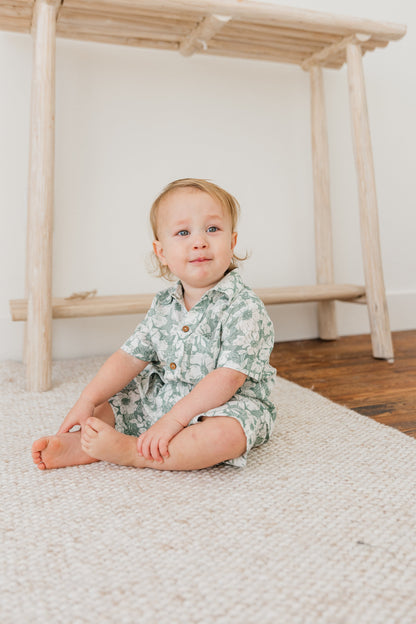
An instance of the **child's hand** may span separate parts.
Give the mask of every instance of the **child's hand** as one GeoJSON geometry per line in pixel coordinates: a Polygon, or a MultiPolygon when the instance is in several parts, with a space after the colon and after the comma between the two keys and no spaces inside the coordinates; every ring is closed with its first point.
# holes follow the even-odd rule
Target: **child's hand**
{"type": "Polygon", "coordinates": [[[58,434],[69,432],[74,426],[78,425],[82,428],[88,418],[93,415],[95,407],[94,403],[85,398],[81,397],[76,403],[73,407],[68,413],[61,425],[57,433],[58,434]]]}
{"type": "Polygon", "coordinates": [[[159,462],[163,462],[164,458],[169,457],[168,446],[172,438],[184,428],[184,425],[169,415],[167,413],[138,438],[137,443],[138,454],[148,460],[153,460],[159,462]]]}

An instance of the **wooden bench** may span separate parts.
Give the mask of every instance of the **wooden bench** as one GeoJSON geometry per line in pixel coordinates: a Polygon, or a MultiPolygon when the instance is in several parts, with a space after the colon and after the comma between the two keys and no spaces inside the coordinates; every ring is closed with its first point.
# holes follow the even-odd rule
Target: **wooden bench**
{"type": "Polygon", "coordinates": [[[362,64],[362,55],[405,36],[406,26],[241,0],[3,0],[0,5],[0,29],[32,33],[34,49],[32,84],[31,141],[29,171],[27,267],[27,296],[25,300],[11,302],[13,320],[27,320],[25,355],[28,390],[45,391],[51,386],[52,318],[144,312],[150,304],[150,295],[132,295],[74,300],[53,299],[51,289],[54,156],[55,54],[56,36],[83,40],[176,51],[187,56],[195,53],[290,63],[300,66],[310,73],[317,285],[257,291],[268,304],[308,301],[318,301],[319,334],[322,339],[336,339],[335,299],[365,303],[368,307],[373,353],[376,358],[393,359],[393,352],[381,260],[374,170],[362,64]],[[360,220],[365,286],[335,285],[333,266],[327,135],[322,68],[340,69],[345,62],[348,66],[349,93],[360,207],[360,220]]]}

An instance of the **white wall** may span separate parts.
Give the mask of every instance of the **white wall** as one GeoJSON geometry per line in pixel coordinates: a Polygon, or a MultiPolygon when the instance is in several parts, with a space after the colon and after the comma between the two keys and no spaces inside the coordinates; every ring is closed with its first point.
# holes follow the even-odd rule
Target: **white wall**
{"type": "MultiPolygon", "coordinates": [[[[97,288],[100,295],[155,291],[164,285],[145,270],[151,239],[146,217],[152,200],[166,183],[178,177],[209,177],[236,195],[241,202],[240,249],[252,252],[242,271],[247,283],[255,287],[314,283],[313,203],[309,115],[309,76],[296,66],[199,56],[184,59],[179,54],[57,39],[56,172],[54,252],[54,296],[67,296],[73,292],[97,288]]],[[[288,1],[284,4],[408,24],[408,35],[402,40],[365,56],[364,60],[378,191],[383,259],[392,327],[396,330],[416,327],[416,279],[415,144],[416,76],[414,71],[416,10],[413,0],[342,0],[288,1]]],[[[23,339],[23,323],[11,323],[7,300],[24,297],[24,268],[31,60],[31,37],[0,32],[0,138],[0,213],[0,358],[20,359],[23,339]]],[[[357,189],[352,150],[346,69],[325,72],[330,147],[336,281],[364,283],[359,242],[357,189]]],[[[54,357],[69,357],[110,352],[116,349],[137,323],[137,316],[54,320],[54,357]]],[[[279,341],[317,336],[315,304],[270,307],[279,341]]],[[[366,307],[338,303],[340,334],[369,332],[366,307]]]]}

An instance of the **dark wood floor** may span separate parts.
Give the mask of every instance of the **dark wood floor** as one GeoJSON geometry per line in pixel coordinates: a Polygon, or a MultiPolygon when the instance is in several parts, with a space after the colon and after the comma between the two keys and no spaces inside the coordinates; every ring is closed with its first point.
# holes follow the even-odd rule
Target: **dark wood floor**
{"type": "Polygon", "coordinates": [[[344,405],[379,422],[392,426],[409,435],[416,438],[416,330],[393,333],[395,356],[394,363],[374,359],[371,354],[370,336],[348,336],[332,342],[313,340],[277,343],[273,351],[271,361],[280,376],[317,392],[337,403],[344,405]]]}

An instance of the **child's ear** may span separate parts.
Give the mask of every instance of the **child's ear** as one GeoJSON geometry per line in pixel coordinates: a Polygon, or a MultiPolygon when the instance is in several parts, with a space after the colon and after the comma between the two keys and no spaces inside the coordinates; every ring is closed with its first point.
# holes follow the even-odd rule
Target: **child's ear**
{"type": "Polygon", "coordinates": [[[156,240],[154,241],[153,242],[153,249],[155,254],[161,263],[163,265],[167,265],[167,262],[165,257],[163,253],[163,249],[161,244],[160,241],[156,240]]]}
{"type": "Polygon", "coordinates": [[[236,245],[237,241],[238,233],[236,232],[232,232],[231,245],[231,250],[233,251],[236,245]]]}

